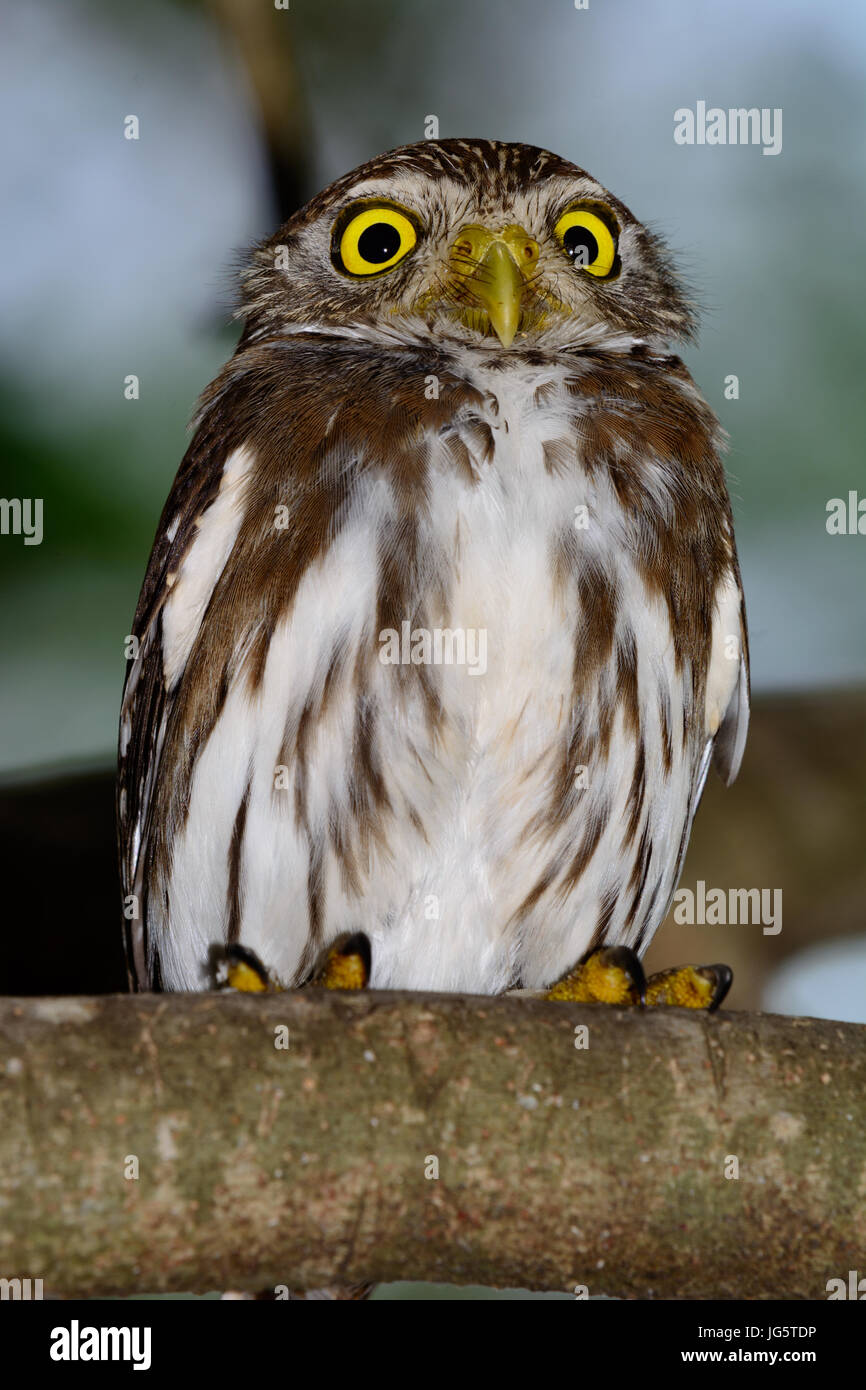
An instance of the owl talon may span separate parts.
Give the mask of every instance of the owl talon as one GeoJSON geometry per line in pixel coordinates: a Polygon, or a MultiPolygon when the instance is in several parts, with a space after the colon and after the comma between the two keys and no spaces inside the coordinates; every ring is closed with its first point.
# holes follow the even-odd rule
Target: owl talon
{"type": "Polygon", "coordinates": [[[216,978],[218,987],[232,989],[238,992],[279,992],[283,987],[273,979],[255,952],[239,945],[230,945],[222,952],[216,966],[216,978]]]}
{"type": "Polygon", "coordinates": [[[369,939],[365,933],[359,932],[341,936],[328,949],[310,984],[334,990],[355,990],[367,988],[371,970],[371,948],[369,939]]]}
{"type": "Polygon", "coordinates": [[[676,1006],[713,1012],[717,1009],[727,994],[733,980],[733,972],[727,965],[718,964],[709,966],[684,966],[656,973],[648,978],[646,992],[646,1005],[651,1006],[676,1006]]]}
{"type": "Polygon", "coordinates": [[[655,973],[646,980],[640,961],[630,948],[619,946],[599,950],[586,955],[576,967],[553,986],[546,994],[548,1000],[583,1003],[594,1002],[618,1005],[676,1006],[713,1012],[719,1007],[731,986],[733,975],[728,965],[686,966],[655,973]]]}
{"type": "Polygon", "coordinates": [[[646,983],[642,966],[635,952],[624,946],[615,946],[590,952],[565,976],[548,991],[545,997],[551,1001],[584,1003],[595,1002],[616,1005],[636,1005],[644,1002],[646,983]]]}
{"type": "MultiPolygon", "coordinates": [[[[325,952],[308,984],[336,990],[353,990],[366,988],[369,981],[371,966],[371,949],[369,939],[363,932],[342,935],[325,952]]],[[[246,947],[233,945],[217,952],[214,964],[217,987],[247,993],[282,992],[284,987],[272,976],[256,953],[246,947]]]]}

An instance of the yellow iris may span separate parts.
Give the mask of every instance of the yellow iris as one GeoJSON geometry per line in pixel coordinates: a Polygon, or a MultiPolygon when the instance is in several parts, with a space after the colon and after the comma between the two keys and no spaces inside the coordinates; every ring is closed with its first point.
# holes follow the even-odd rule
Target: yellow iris
{"type": "Polygon", "coordinates": [[[572,259],[574,264],[596,277],[603,277],[610,274],[616,258],[616,241],[608,223],[595,213],[586,208],[577,207],[566,211],[556,224],[555,233],[564,250],[572,259]]]}
{"type": "Polygon", "coordinates": [[[417,235],[414,223],[405,213],[390,205],[367,206],[349,219],[339,232],[335,247],[335,263],[346,273],[356,276],[366,276],[380,273],[391,268],[403,260],[416,245],[417,235]]]}

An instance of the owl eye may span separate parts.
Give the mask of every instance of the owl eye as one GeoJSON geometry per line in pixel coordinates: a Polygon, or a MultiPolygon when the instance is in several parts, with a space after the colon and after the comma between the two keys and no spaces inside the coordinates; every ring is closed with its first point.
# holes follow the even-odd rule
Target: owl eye
{"type": "Polygon", "coordinates": [[[586,270],[595,277],[602,278],[609,276],[617,265],[616,238],[618,226],[610,213],[604,218],[584,207],[568,209],[559,219],[555,228],[555,234],[565,253],[576,267],[586,270]]]}
{"type": "Polygon", "coordinates": [[[393,206],[380,204],[375,206],[365,205],[361,211],[351,209],[341,217],[335,225],[332,243],[332,259],[336,268],[345,274],[362,277],[375,275],[390,269],[404,259],[416,245],[418,237],[415,224],[409,215],[393,206]]]}

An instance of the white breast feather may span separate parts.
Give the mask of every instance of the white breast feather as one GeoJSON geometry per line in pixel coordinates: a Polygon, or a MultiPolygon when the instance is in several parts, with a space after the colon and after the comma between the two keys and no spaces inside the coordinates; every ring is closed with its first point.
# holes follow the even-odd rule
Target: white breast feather
{"type": "MultiPolygon", "coordinates": [[[[619,617],[638,634],[638,699],[654,793],[644,814],[662,866],[649,883],[659,919],[675,886],[674,849],[693,810],[695,768],[683,750],[684,701],[676,678],[669,615],[660,601],[649,600],[622,532],[622,512],[609,486],[572,470],[552,475],[544,468],[542,445],[566,432],[565,409],[535,410],[531,395],[548,370],[508,392],[501,377],[477,385],[498,390],[499,412],[488,417],[496,445],[493,461],[477,460],[474,488],[441,455],[427,535],[431,566],[438,552],[447,555],[455,576],[443,625],[487,630],[488,673],[474,679],[465,667],[442,667],[441,695],[449,717],[441,737],[433,741],[422,709],[395,704],[392,668],[382,666],[373,677],[385,781],[395,816],[385,851],[372,850],[361,898],[350,891],[333,855],[326,855],[327,937],[362,928],[372,937],[373,986],[496,992],[509,986],[517,969],[528,986],[547,984],[574,964],[592,935],[605,893],[616,884],[635,750],[618,715],[603,785],[587,788],[577,822],[564,823],[551,842],[527,843],[525,827],[549,802],[573,686],[575,607],[554,590],[550,547],[580,505],[588,505],[594,522],[580,544],[616,570],[619,617]],[[612,809],[604,832],[576,892],[566,900],[547,893],[518,934],[504,927],[557,853],[566,864],[587,822],[605,800],[612,809]],[[669,777],[661,775],[660,689],[668,690],[674,759],[669,777]],[[423,838],[409,818],[411,807],[424,825],[423,838]]],[[[243,907],[240,939],[287,981],[297,966],[308,931],[307,880],[312,838],[327,846],[334,808],[347,806],[355,710],[349,687],[355,654],[375,640],[378,527],[393,499],[383,482],[360,493],[353,516],[325,556],[304,577],[289,617],[275,631],[258,693],[236,683],[195,768],[187,823],[175,846],[169,891],[171,922],[161,920],[157,892],[152,913],[167,987],[202,989],[208,946],[224,937],[228,882],[227,852],[239,804],[250,787],[240,875],[243,907]],[[333,658],[336,634],[347,653],[341,689],[333,690],[307,750],[305,826],[295,813],[296,765],[287,766],[288,785],[275,796],[274,781],[285,736],[311,702],[314,708],[333,658]]],[[[204,516],[165,610],[165,672],[177,676],[191,648],[210,589],[238,532],[240,492],[254,460],[241,449],[227,463],[219,496],[204,516]]],[[[707,695],[707,735],[717,730],[736,686],[738,663],[726,656],[725,637],[739,630],[739,590],[732,581],[719,596],[707,695]]],[[[622,933],[626,894],[610,929],[622,933]]]]}

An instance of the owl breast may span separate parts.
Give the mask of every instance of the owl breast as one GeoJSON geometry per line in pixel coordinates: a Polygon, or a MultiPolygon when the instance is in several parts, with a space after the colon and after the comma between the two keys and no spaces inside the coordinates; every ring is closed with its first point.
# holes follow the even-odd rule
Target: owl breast
{"type": "MultiPolygon", "coordinates": [[[[543,988],[602,940],[644,946],[668,908],[706,762],[703,711],[696,716],[694,671],[676,655],[669,605],[643,581],[645,538],[608,472],[592,466],[564,369],[471,372],[471,385],[484,404],[456,417],[431,444],[424,489],[409,498],[398,483],[371,470],[336,538],[305,574],[270,641],[259,682],[234,681],[193,770],[186,814],[168,866],[151,884],[149,917],[166,985],[201,989],[209,945],[224,938],[250,946],[286,984],[302,980],[326,944],[343,931],[363,929],[372,938],[372,987],[496,992],[514,985],[543,988]]],[[[200,572],[232,544],[218,505],[205,518],[175,587],[200,590],[200,572]]],[[[256,460],[249,451],[225,465],[230,488],[256,460]]],[[[666,506],[665,478],[647,482],[666,506]]]]}

